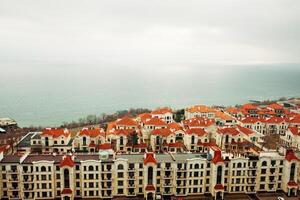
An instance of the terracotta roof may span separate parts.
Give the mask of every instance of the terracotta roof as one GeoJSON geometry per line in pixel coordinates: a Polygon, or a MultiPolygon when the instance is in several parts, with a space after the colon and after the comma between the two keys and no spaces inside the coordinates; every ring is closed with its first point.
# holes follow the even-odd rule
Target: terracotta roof
{"type": "Polygon", "coordinates": [[[217,110],[216,112],[215,110],[215,114],[216,118],[219,118],[223,120],[233,120],[235,119],[231,116],[221,111],[217,110]]]}
{"type": "Polygon", "coordinates": [[[155,129],[151,131],[151,135],[159,135],[163,137],[167,137],[172,134],[173,134],[169,129],[165,128],[166,129],[155,129]]]}
{"type": "Polygon", "coordinates": [[[151,118],[151,119],[145,122],[144,124],[146,125],[161,126],[167,126],[167,123],[162,120],[158,118],[151,118]]]}
{"type": "Polygon", "coordinates": [[[235,128],[233,127],[225,127],[227,128],[222,128],[218,129],[218,133],[223,134],[229,134],[233,136],[235,136],[241,133],[235,128]]]}
{"type": "Polygon", "coordinates": [[[146,153],[144,160],[144,164],[146,165],[148,163],[152,163],[157,164],[157,162],[155,158],[154,153],[146,153]]]}
{"type": "Polygon", "coordinates": [[[268,119],[267,118],[266,123],[277,124],[282,123],[286,121],[286,118],[278,117],[272,117],[268,119]]]}
{"type": "Polygon", "coordinates": [[[299,160],[295,155],[293,150],[287,150],[286,154],[285,159],[290,162],[294,160],[298,161],[299,160]]]}
{"type": "Polygon", "coordinates": [[[152,111],[151,114],[156,115],[161,114],[172,113],[172,109],[166,107],[164,108],[159,108],[155,110],[152,111]]]}
{"type": "Polygon", "coordinates": [[[54,138],[62,136],[68,137],[70,134],[70,133],[67,129],[57,128],[47,128],[42,131],[42,135],[44,136],[48,135],[49,136],[53,136],[54,138]]]}
{"type": "Polygon", "coordinates": [[[61,194],[72,194],[72,190],[69,188],[64,188],[61,192],[61,194]]]}
{"type": "Polygon", "coordinates": [[[98,149],[103,150],[113,149],[112,148],[110,143],[102,143],[104,144],[99,144],[98,149]]]}
{"type": "Polygon", "coordinates": [[[252,104],[245,104],[241,106],[241,109],[248,110],[256,110],[257,108],[257,106],[252,104]]]}
{"type": "Polygon", "coordinates": [[[116,128],[116,122],[110,122],[109,124],[108,122],[107,128],[107,132],[111,130],[116,128]]]}
{"type": "Polygon", "coordinates": [[[171,148],[182,148],[184,146],[183,143],[179,142],[174,142],[176,143],[170,143],[167,145],[171,148]]]}
{"type": "Polygon", "coordinates": [[[290,181],[286,184],[290,187],[297,187],[299,185],[294,181],[290,181]]]}
{"type": "Polygon", "coordinates": [[[250,129],[243,127],[239,125],[237,125],[237,129],[243,133],[247,135],[250,135],[254,133],[254,131],[250,129]]]}
{"type": "Polygon", "coordinates": [[[143,123],[147,121],[148,119],[152,118],[151,114],[149,113],[144,113],[137,116],[141,119],[141,123],[142,121],[143,123]]]}
{"type": "Polygon", "coordinates": [[[118,120],[114,123],[118,126],[138,126],[137,122],[134,120],[128,117],[124,117],[124,118],[118,120]]]}
{"type": "Polygon", "coordinates": [[[238,109],[235,107],[229,107],[224,110],[227,111],[229,113],[233,114],[237,114],[238,113],[238,109]]]}
{"type": "Polygon", "coordinates": [[[8,150],[8,148],[9,150],[11,146],[7,144],[8,145],[4,145],[0,146],[0,152],[4,152],[8,150]]]}
{"type": "Polygon", "coordinates": [[[297,115],[288,120],[289,123],[300,123],[300,115],[297,115]]]}
{"type": "Polygon", "coordinates": [[[216,190],[224,190],[224,186],[221,184],[216,184],[214,188],[216,190]]]}
{"type": "Polygon", "coordinates": [[[70,155],[66,155],[66,157],[65,155],[60,163],[60,167],[69,166],[69,167],[73,167],[75,164],[71,156],[70,155]]]}
{"type": "Polygon", "coordinates": [[[298,127],[289,127],[290,132],[294,135],[299,136],[300,135],[300,131],[299,131],[298,127]]]}
{"type": "Polygon", "coordinates": [[[262,119],[254,117],[247,117],[241,120],[242,123],[253,124],[258,122],[262,122],[262,119]]]}
{"type": "Polygon", "coordinates": [[[173,122],[171,123],[170,123],[167,125],[167,129],[168,128],[173,131],[183,130],[183,128],[179,123],[173,122]]]}
{"type": "Polygon", "coordinates": [[[102,130],[95,128],[97,129],[91,129],[85,128],[81,130],[79,134],[80,136],[84,136],[85,134],[85,136],[96,137],[102,135],[104,136],[105,134],[106,133],[102,130]]]}
{"type": "Polygon", "coordinates": [[[201,117],[194,117],[196,118],[186,119],[188,120],[184,120],[181,122],[185,125],[183,126],[188,126],[189,128],[194,127],[207,127],[215,124],[215,120],[214,119],[210,119],[201,117]]]}
{"type": "Polygon", "coordinates": [[[273,104],[268,105],[268,109],[269,108],[276,110],[280,110],[283,109],[283,106],[282,106],[277,103],[273,103],[273,104]]]}
{"type": "Polygon", "coordinates": [[[147,144],[145,143],[139,143],[141,144],[134,145],[133,148],[142,149],[143,149],[147,148],[147,144]]]}
{"type": "Polygon", "coordinates": [[[192,129],[188,129],[187,128],[186,133],[192,135],[190,134],[194,134],[197,135],[201,137],[202,136],[207,135],[207,132],[202,128],[194,128],[192,129]]]}
{"type": "Polygon", "coordinates": [[[214,153],[214,157],[212,158],[212,162],[215,164],[222,162],[224,162],[223,157],[222,159],[222,154],[220,150],[216,150],[214,153]]]}
{"type": "Polygon", "coordinates": [[[204,113],[208,113],[216,111],[214,109],[209,107],[205,105],[196,105],[191,107],[190,107],[185,110],[188,112],[193,113],[197,112],[204,113]]]}
{"type": "Polygon", "coordinates": [[[147,185],[145,189],[147,191],[154,191],[155,189],[154,185],[147,185]]]}
{"type": "Polygon", "coordinates": [[[96,147],[96,145],[94,141],[93,141],[89,144],[89,148],[90,146],[91,148],[96,147]]]}

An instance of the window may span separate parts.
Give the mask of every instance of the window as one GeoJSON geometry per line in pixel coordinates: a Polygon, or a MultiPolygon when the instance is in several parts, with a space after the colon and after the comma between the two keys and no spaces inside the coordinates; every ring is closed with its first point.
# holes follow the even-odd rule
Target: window
{"type": "Polygon", "coordinates": [[[152,185],[153,183],[153,167],[150,166],[148,169],[148,185],[152,185]]]}
{"type": "Polygon", "coordinates": [[[121,164],[119,164],[117,168],[119,169],[117,170],[123,170],[124,168],[125,167],[121,164]]]}
{"type": "Polygon", "coordinates": [[[70,180],[69,174],[69,170],[68,169],[64,169],[64,186],[65,188],[69,188],[70,186],[70,181],[69,178],[70,180]]]}

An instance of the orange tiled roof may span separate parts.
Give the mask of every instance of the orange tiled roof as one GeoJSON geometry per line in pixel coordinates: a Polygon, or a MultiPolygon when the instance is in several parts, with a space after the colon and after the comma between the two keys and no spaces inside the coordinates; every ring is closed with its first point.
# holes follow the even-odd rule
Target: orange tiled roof
{"type": "Polygon", "coordinates": [[[285,122],[287,119],[286,118],[278,117],[272,117],[268,119],[267,118],[266,123],[277,124],[285,122]]]}
{"type": "Polygon", "coordinates": [[[171,109],[167,107],[163,108],[159,108],[155,110],[154,110],[150,113],[154,115],[161,114],[172,113],[172,109],[171,109]]]}
{"type": "Polygon", "coordinates": [[[144,124],[146,125],[161,126],[167,126],[167,123],[162,120],[158,118],[151,118],[151,119],[145,122],[144,124]]]}
{"type": "Polygon", "coordinates": [[[247,135],[250,135],[254,133],[254,131],[248,128],[243,127],[239,125],[237,125],[237,129],[243,133],[247,135]]]}
{"type": "Polygon", "coordinates": [[[141,119],[141,122],[145,123],[148,119],[152,118],[151,114],[149,113],[144,113],[137,116],[141,119]]]}
{"type": "Polygon", "coordinates": [[[79,134],[81,136],[86,135],[84,136],[96,137],[101,135],[105,135],[105,132],[99,129],[89,129],[85,128],[81,130],[79,134]]]}
{"type": "Polygon", "coordinates": [[[114,123],[118,126],[136,126],[138,125],[136,121],[128,117],[124,117],[124,118],[118,120],[114,123]]]}
{"type": "Polygon", "coordinates": [[[188,120],[184,120],[181,122],[185,125],[183,126],[194,127],[207,127],[215,124],[215,120],[213,119],[209,119],[201,117],[194,117],[196,118],[186,119],[188,120]]]}
{"type": "Polygon", "coordinates": [[[205,105],[197,105],[190,107],[185,110],[191,113],[199,112],[202,113],[208,113],[213,112],[216,110],[205,105]]]}
{"type": "Polygon", "coordinates": [[[263,119],[254,117],[247,117],[241,120],[242,123],[250,124],[253,124],[258,122],[262,122],[263,119]]]}
{"type": "Polygon", "coordinates": [[[146,156],[144,160],[144,164],[151,163],[157,164],[157,162],[155,158],[154,153],[146,153],[146,156]]]}
{"type": "Polygon", "coordinates": [[[252,104],[245,104],[241,106],[241,109],[246,110],[256,110],[257,108],[257,106],[252,104]]]}
{"type": "Polygon", "coordinates": [[[237,114],[238,113],[238,109],[235,107],[228,107],[228,109],[227,107],[225,111],[227,111],[229,113],[233,114],[237,114]]]}
{"type": "Polygon", "coordinates": [[[182,148],[184,146],[183,143],[179,142],[175,142],[173,143],[169,143],[168,145],[170,148],[174,147],[172,148],[182,148]]]}
{"type": "Polygon", "coordinates": [[[231,116],[227,114],[222,112],[222,111],[217,110],[215,111],[215,115],[218,119],[219,118],[223,120],[233,120],[235,119],[231,116]]]}
{"type": "Polygon", "coordinates": [[[109,135],[123,135],[127,136],[136,131],[134,130],[136,129],[114,129],[116,130],[112,130],[107,133],[109,135]]]}
{"type": "Polygon", "coordinates": [[[240,134],[240,133],[236,128],[232,127],[225,127],[227,128],[222,128],[218,129],[218,133],[221,134],[229,134],[234,136],[240,134]]]}
{"type": "Polygon", "coordinates": [[[300,135],[300,131],[299,131],[298,127],[289,127],[289,129],[293,135],[299,136],[300,135]]]}
{"type": "Polygon", "coordinates": [[[159,135],[163,137],[167,137],[172,134],[174,134],[169,130],[171,129],[166,129],[168,128],[164,129],[155,129],[151,131],[151,135],[159,135]]]}
{"type": "Polygon", "coordinates": [[[270,108],[276,110],[282,110],[283,108],[283,106],[282,106],[277,103],[273,103],[267,106],[270,108]]]}
{"type": "Polygon", "coordinates": [[[70,134],[70,133],[67,129],[57,128],[47,128],[42,131],[42,135],[44,136],[48,135],[49,136],[53,136],[55,138],[62,136],[68,137],[70,134]]]}
{"type": "Polygon", "coordinates": [[[215,164],[222,162],[224,162],[223,157],[222,159],[222,154],[220,150],[218,150],[214,152],[214,157],[212,158],[212,162],[215,164]]]}
{"type": "Polygon", "coordinates": [[[168,128],[173,131],[183,130],[183,128],[179,123],[173,122],[168,124],[167,123],[167,128],[168,128]]]}
{"type": "Polygon", "coordinates": [[[207,135],[207,132],[202,128],[195,128],[193,129],[188,129],[187,128],[186,133],[191,135],[192,134],[193,134],[197,135],[201,137],[202,136],[207,135]]]}
{"type": "Polygon", "coordinates": [[[98,149],[103,150],[113,149],[112,148],[110,143],[102,143],[104,144],[99,144],[98,149]]]}
{"type": "Polygon", "coordinates": [[[294,160],[298,161],[298,159],[295,155],[293,150],[287,150],[286,154],[285,159],[290,162],[290,161],[294,160]]]}
{"type": "Polygon", "coordinates": [[[69,167],[73,167],[75,164],[71,156],[69,155],[65,155],[67,156],[63,157],[62,161],[60,163],[60,167],[69,166],[69,167]]]}

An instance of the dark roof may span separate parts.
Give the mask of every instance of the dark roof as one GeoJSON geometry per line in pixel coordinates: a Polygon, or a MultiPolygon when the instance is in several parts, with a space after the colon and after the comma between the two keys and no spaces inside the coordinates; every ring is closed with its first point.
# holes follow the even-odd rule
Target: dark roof
{"type": "Polygon", "coordinates": [[[8,155],[6,156],[2,159],[0,163],[19,163],[20,161],[20,157],[16,155],[8,155]]]}
{"type": "Polygon", "coordinates": [[[31,145],[30,143],[32,136],[35,136],[33,135],[37,133],[35,132],[29,132],[28,134],[24,136],[16,146],[18,148],[26,147],[30,147],[31,145]]]}

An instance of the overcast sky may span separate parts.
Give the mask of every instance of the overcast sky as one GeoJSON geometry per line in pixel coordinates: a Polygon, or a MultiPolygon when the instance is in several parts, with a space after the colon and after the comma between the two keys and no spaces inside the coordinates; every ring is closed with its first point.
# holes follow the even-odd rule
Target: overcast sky
{"type": "Polygon", "coordinates": [[[0,0],[0,68],[5,69],[8,63],[16,63],[17,67],[24,68],[32,63],[85,64],[95,64],[101,66],[116,66],[129,67],[136,66],[169,67],[210,63],[225,64],[288,63],[298,63],[300,59],[300,0],[226,0],[210,1],[190,0],[186,1],[172,0],[126,0],[112,1],[42,0],[31,1],[27,0],[0,0]]]}

